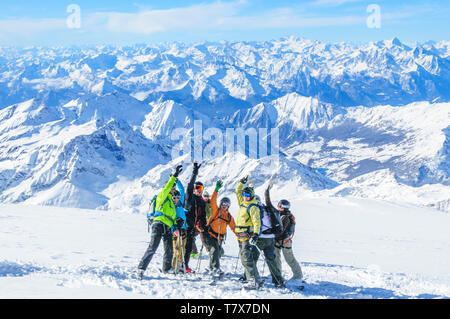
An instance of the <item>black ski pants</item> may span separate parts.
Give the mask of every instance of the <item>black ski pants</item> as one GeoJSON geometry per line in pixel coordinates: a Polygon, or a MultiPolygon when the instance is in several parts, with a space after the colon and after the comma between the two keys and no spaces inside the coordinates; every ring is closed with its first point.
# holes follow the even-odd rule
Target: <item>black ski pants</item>
{"type": "Polygon", "coordinates": [[[163,223],[159,221],[155,221],[151,226],[151,237],[149,245],[146,251],[139,264],[138,268],[144,270],[148,267],[148,265],[152,259],[157,250],[160,243],[161,239],[163,240],[164,250],[162,271],[165,272],[170,271],[171,267],[173,255],[172,234],[169,227],[163,223]]]}

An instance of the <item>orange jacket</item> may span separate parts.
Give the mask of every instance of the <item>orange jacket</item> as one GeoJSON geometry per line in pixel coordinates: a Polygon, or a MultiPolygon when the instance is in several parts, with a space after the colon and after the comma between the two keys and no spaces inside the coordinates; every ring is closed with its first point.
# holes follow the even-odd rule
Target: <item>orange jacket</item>
{"type": "Polygon", "coordinates": [[[207,223],[209,235],[210,234],[215,238],[217,238],[219,234],[222,240],[227,231],[227,224],[231,229],[236,235],[235,228],[235,223],[234,219],[231,215],[228,210],[224,211],[219,207],[217,205],[217,200],[218,192],[214,191],[211,198],[211,215],[207,223]]]}

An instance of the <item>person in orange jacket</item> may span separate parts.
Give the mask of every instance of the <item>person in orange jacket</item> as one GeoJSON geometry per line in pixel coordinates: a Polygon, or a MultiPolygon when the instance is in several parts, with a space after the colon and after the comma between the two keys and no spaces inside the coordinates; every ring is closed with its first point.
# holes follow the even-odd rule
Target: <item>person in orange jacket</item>
{"type": "Polygon", "coordinates": [[[227,232],[227,225],[235,234],[235,223],[234,219],[229,212],[229,208],[231,204],[229,197],[223,197],[220,201],[219,207],[217,204],[218,191],[222,188],[223,182],[219,180],[216,184],[215,190],[212,195],[211,200],[211,215],[206,225],[207,227],[207,234],[205,238],[209,247],[210,262],[209,265],[211,274],[220,276],[224,274],[220,269],[220,254],[222,243],[227,232]]]}

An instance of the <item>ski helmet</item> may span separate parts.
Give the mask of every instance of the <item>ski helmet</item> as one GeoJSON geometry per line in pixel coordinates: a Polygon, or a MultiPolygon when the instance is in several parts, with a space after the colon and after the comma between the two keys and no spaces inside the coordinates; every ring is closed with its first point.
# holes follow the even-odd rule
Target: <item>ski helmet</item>
{"type": "Polygon", "coordinates": [[[194,184],[194,188],[195,190],[199,190],[203,191],[204,190],[204,186],[203,183],[199,182],[197,182],[194,184]]]}
{"type": "Polygon", "coordinates": [[[177,190],[175,190],[172,195],[172,197],[181,197],[181,195],[179,191],[177,190]]]}
{"type": "Polygon", "coordinates": [[[227,197],[223,197],[220,202],[220,205],[224,204],[222,203],[227,203],[229,207],[231,204],[231,200],[227,197]]]}
{"type": "Polygon", "coordinates": [[[245,187],[242,192],[242,195],[245,196],[250,197],[252,200],[255,196],[255,193],[253,188],[251,187],[245,187]]]}
{"type": "Polygon", "coordinates": [[[278,206],[282,205],[281,206],[282,208],[288,210],[290,209],[290,202],[287,200],[283,199],[279,201],[278,206]]]}

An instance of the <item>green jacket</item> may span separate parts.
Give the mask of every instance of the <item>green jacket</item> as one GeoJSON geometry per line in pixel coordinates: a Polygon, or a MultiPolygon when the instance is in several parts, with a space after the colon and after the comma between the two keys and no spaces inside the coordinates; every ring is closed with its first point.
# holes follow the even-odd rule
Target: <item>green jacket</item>
{"type": "Polygon", "coordinates": [[[162,213],[153,219],[155,221],[160,221],[165,224],[169,227],[172,227],[176,222],[176,209],[172,199],[170,192],[172,188],[175,183],[176,179],[173,175],[171,177],[160,193],[158,195],[156,199],[155,211],[162,213]]]}
{"type": "Polygon", "coordinates": [[[237,233],[248,231],[257,234],[259,234],[261,226],[260,213],[260,209],[256,206],[252,206],[250,209],[249,214],[247,209],[249,205],[258,203],[255,198],[248,202],[244,202],[242,195],[242,191],[244,187],[244,184],[240,182],[236,189],[236,194],[238,201],[239,206],[239,210],[237,216],[235,220],[236,225],[235,229],[237,233]]]}

